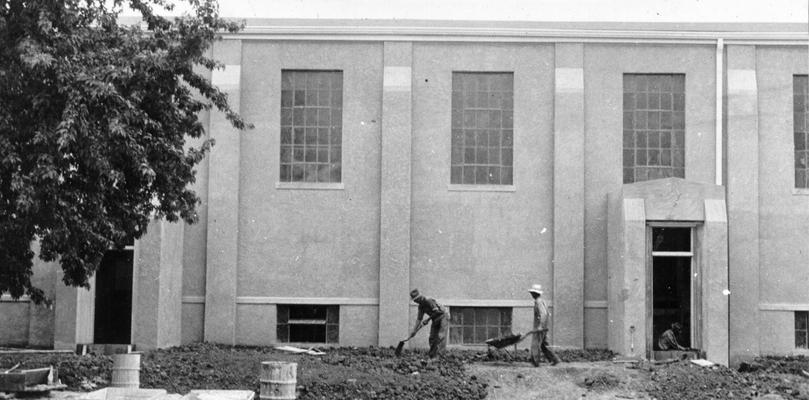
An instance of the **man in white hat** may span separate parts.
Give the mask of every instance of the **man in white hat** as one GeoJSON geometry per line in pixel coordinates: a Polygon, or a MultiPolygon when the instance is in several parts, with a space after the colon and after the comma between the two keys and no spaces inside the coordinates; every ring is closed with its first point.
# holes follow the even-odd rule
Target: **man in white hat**
{"type": "Polygon", "coordinates": [[[533,326],[534,330],[539,330],[539,332],[534,334],[532,339],[531,352],[530,350],[532,364],[535,366],[539,365],[540,350],[551,363],[551,365],[557,365],[560,361],[559,359],[548,346],[547,338],[548,326],[548,322],[550,315],[547,305],[541,297],[543,291],[541,285],[535,284],[528,290],[534,300],[534,321],[533,326]]]}

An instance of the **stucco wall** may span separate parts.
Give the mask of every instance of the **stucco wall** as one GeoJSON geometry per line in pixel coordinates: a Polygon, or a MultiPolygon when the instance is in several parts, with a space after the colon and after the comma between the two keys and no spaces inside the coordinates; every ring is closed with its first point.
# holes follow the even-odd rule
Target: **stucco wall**
{"type": "Polygon", "coordinates": [[[794,330],[795,316],[794,311],[780,310],[781,311],[769,310],[760,312],[761,327],[759,331],[762,339],[760,342],[760,351],[762,355],[777,355],[792,354],[809,356],[809,350],[805,349],[796,349],[795,344],[795,335],[794,330]]]}
{"type": "MultiPolygon", "coordinates": [[[[622,184],[623,94],[623,73],[670,73],[685,74],[686,87],[685,92],[685,179],[698,182],[713,183],[715,171],[715,49],[709,46],[689,45],[645,45],[587,44],[584,49],[585,143],[585,255],[584,290],[586,302],[598,302],[607,300],[607,193],[619,190],[622,184]]],[[[606,311],[597,308],[587,310],[585,322],[586,347],[599,347],[607,341],[592,331],[605,332],[607,328],[606,311]]]]}
{"type": "Polygon", "coordinates": [[[809,306],[809,292],[806,285],[809,280],[809,271],[806,267],[809,244],[805,236],[809,229],[809,191],[795,189],[794,165],[793,110],[793,74],[808,74],[806,48],[758,47],[756,51],[756,77],[758,85],[759,147],[759,218],[760,240],[759,244],[760,262],[759,273],[760,301],[760,349],[762,353],[790,353],[795,351],[794,326],[794,313],[795,309],[806,310],[809,306]]]}
{"type": "Polygon", "coordinates": [[[181,343],[185,344],[203,341],[204,319],[204,303],[185,303],[182,305],[181,330],[181,343]]]}
{"type": "Polygon", "coordinates": [[[0,304],[0,316],[2,314],[3,322],[0,326],[0,343],[15,346],[26,346],[28,342],[29,309],[29,305],[28,301],[21,301],[17,302],[9,301],[2,301],[0,304]]]}
{"type": "Polygon", "coordinates": [[[378,293],[379,237],[379,160],[382,78],[382,44],[329,43],[325,44],[245,41],[243,45],[241,111],[243,118],[255,124],[255,129],[242,134],[241,147],[238,296],[325,297],[349,297],[376,298],[378,293]],[[277,189],[279,166],[281,69],[323,69],[343,71],[342,190],[317,190],[277,189]]]}
{"type": "Polygon", "coordinates": [[[809,268],[806,268],[809,245],[805,235],[809,232],[809,193],[795,191],[793,121],[793,74],[807,74],[807,52],[805,48],[791,48],[759,47],[756,53],[759,108],[759,132],[760,254],[760,302],[765,303],[798,303],[809,304],[809,292],[806,285],[809,280],[809,268]]]}
{"type": "Polygon", "coordinates": [[[540,283],[547,288],[546,297],[552,298],[551,262],[552,252],[552,194],[553,47],[544,45],[414,44],[413,92],[412,247],[411,285],[436,298],[455,299],[527,299],[526,290],[531,283],[540,283]],[[450,180],[451,120],[451,88],[453,71],[493,71],[514,73],[514,192],[462,191],[447,190],[450,180]]]}
{"type": "MultiPolygon", "coordinates": [[[[207,250],[206,252],[208,217],[208,182],[210,157],[206,157],[196,168],[196,181],[191,187],[200,199],[197,209],[198,222],[194,224],[185,226],[183,236],[182,259],[182,297],[188,299],[193,298],[200,299],[205,297],[207,250]]],[[[193,303],[183,301],[181,322],[181,342],[187,343],[203,340],[204,316],[204,303],[197,302],[193,303]]],[[[207,139],[210,123],[210,111],[201,111],[200,116],[200,121],[206,128],[206,136],[191,142],[193,146],[198,147],[203,140],[207,139]]],[[[201,68],[198,72],[207,78],[211,78],[211,72],[201,68]]]]}
{"type": "MultiPolygon", "coordinates": [[[[43,305],[38,306],[29,301],[26,296],[17,301],[12,300],[6,295],[0,298],[0,317],[3,321],[0,325],[0,345],[37,347],[48,348],[53,346],[54,340],[54,308],[43,305]]],[[[54,290],[57,278],[56,274],[57,268],[61,268],[60,264],[51,262],[47,263],[38,258],[39,243],[35,242],[32,247],[35,254],[33,261],[31,281],[32,285],[42,290],[46,298],[52,300],[56,297],[54,290]]]]}
{"type": "MultiPolygon", "coordinates": [[[[54,336],[54,308],[43,305],[36,306],[31,302],[29,312],[28,342],[27,345],[31,347],[42,347],[47,348],[53,346],[54,336]]],[[[44,291],[46,298],[53,299],[55,296],[56,277],[57,275],[56,271],[62,267],[58,262],[44,262],[36,256],[33,263],[33,274],[31,278],[32,284],[44,291]]],[[[35,253],[38,254],[38,242],[34,246],[35,253]]]]}

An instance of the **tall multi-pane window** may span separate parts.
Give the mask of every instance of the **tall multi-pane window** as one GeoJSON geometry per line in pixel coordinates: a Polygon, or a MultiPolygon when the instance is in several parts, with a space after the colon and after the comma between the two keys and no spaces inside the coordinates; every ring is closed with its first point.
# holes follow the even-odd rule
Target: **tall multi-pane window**
{"type": "Polygon", "coordinates": [[[796,348],[801,348],[805,349],[809,348],[809,311],[795,311],[795,344],[796,348]]]}
{"type": "Polygon", "coordinates": [[[283,70],[282,74],[281,115],[280,182],[341,182],[342,93],[342,71],[313,71],[283,70]]]}
{"type": "Polygon", "coordinates": [[[684,178],[685,96],[685,74],[623,74],[623,183],[629,183],[669,177],[684,178]]]}
{"type": "Polygon", "coordinates": [[[451,184],[470,184],[511,185],[513,181],[513,73],[454,72],[452,76],[452,93],[451,184]]]}
{"type": "Polygon", "coordinates": [[[795,188],[809,188],[809,127],[807,127],[807,121],[809,118],[809,76],[805,75],[795,75],[793,78],[793,119],[795,170],[795,188]]]}

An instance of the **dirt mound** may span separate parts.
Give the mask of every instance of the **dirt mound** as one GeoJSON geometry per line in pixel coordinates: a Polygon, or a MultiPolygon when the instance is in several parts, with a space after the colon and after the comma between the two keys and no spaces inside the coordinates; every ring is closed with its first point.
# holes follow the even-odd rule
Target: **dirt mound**
{"type": "Polygon", "coordinates": [[[805,378],[780,374],[758,373],[745,373],[721,366],[716,366],[708,368],[700,367],[686,361],[655,368],[651,374],[652,383],[647,391],[651,395],[659,400],[671,400],[692,399],[697,400],[737,398],[742,399],[753,399],[770,393],[777,394],[787,399],[809,399],[809,395],[804,388],[805,384],[805,378]]]}
{"type": "Polygon", "coordinates": [[[768,356],[756,358],[754,362],[748,364],[749,366],[750,372],[761,370],[771,373],[777,373],[802,375],[802,371],[809,371],[809,357],[802,355],[797,356],[768,356]]]}
{"type": "MultiPolygon", "coordinates": [[[[328,349],[326,355],[318,357],[285,353],[266,347],[232,347],[202,343],[148,352],[143,355],[141,363],[141,388],[164,388],[171,393],[185,393],[192,389],[238,389],[259,391],[259,371],[261,361],[285,361],[298,363],[297,383],[301,399],[481,399],[486,397],[486,384],[465,373],[464,357],[450,353],[445,358],[428,361],[424,352],[405,352],[402,357],[395,357],[393,348],[348,348],[328,349]]],[[[9,367],[22,361],[22,369],[51,365],[57,366],[63,381],[72,390],[83,390],[82,382],[106,383],[110,376],[112,365],[111,357],[96,355],[79,356],[71,354],[19,355],[0,356],[0,368],[9,367]]]]}
{"type": "MultiPolygon", "coordinates": [[[[464,351],[453,351],[448,353],[453,357],[458,357],[462,359],[466,362],[511,361],[520,362],[530,362],[530,353],[528,349],[513,351],[507,349],[508,353],[504,350],[494,350],[489,352],[468,350],[464,351]]],[[[584,362],[607,361],[611,360],[617,355],[610,350],[602,349],[562,349],[553,351],[564,362],[584,362]]]]}

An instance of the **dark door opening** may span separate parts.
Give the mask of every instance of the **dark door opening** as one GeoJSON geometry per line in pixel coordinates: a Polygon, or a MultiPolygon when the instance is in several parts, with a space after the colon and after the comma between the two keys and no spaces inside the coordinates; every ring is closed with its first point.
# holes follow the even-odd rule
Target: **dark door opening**
{"type": "Polygon", "coordinates": [[[679,323],[682,329],[677,340],[682,347],[691,347],[691,292],[690,277],[691,257],[653,257],[653,341],[655,350],[659,350],[657,341],[665,330],[669,329],[673,323],[679,323]]]}
{"type": "Polygon", "coordinates": [[[677,342],[682,346],[688,348],[692,347],[692,288],[691,281],[693,252],[691,234],[693,230],[689,227],[652,227],[651,232],[652,256],[651,260],[652,298],[652,344],[655,351],[660,350],[658,340],[665,331],[671,328],[674,323],[679,323],[681,329],[678,335],[675,331],[677,342]]]}
{"type": "Polygon", "coordinates": [[[94,332],[94,343],[99,344],[131,344],[132,295],[133,283],[133,250],[111,250],[106,253],[96,274],[96,282],[94,332]]]}

